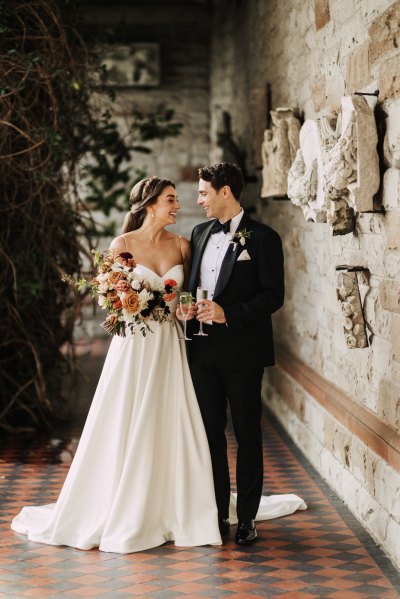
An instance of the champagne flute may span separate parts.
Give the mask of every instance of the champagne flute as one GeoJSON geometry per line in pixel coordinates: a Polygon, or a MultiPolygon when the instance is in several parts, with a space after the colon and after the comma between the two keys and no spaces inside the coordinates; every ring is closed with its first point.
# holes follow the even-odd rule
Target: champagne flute
{"type": "MultiPolygon", "coordinates": [[[[196,298],[197,302],[199,302],[203,299],[208,299],[208,290],[204,288],[198,287],[197,286],[196,294],[196,298]]],[[[200,322],[200,325],[199,332],[194,334],[194,335],[199,336],[208,336],[208,334],[203,332],[203,322],[200,322]]]]}
{"type": "Polygon", "coordinates": [[[184,337],[181,338],[181,340],[189,341],[191,339],[187,337],[186,330],[187,320],[187,316],[189,312],[191,306],[193,302],[193,295],[189,292],[181,292],[179,298],[180,311],[184,314],[184,337]]]}

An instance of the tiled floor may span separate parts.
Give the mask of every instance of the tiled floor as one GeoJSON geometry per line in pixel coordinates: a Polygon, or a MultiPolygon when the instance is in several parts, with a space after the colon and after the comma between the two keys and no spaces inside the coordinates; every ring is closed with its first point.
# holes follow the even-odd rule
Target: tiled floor
{"type": "MultiPolygon", "coordinates": [[[[24,536],[13,533],[9,527],[11,518],[23,505],[55,501],[68,468],[79,429],[71,427],[51,439],[42,435],[34,438],[9,438],[0,448],[1,517],[0,522],[0,597],[61,597],[68,598],[99,597],[103,599],[150,598],[208,598],[227,597],[255,599],[259,597],[286,599],[330,598],[335,599],[400,599],[400,575],[348,511],[300,454],[273,419],[264,415],[265,493],[297,493],[305,499],[309,509],[283,518],[258,524],[259,542],[248,548],[238,547],[233,541],[234,527],[230,537],[222,547],[205,547],[178,549],[171,544],[140,553],[124,555],[102,553],[95,550],[87,552],[64,547],[53,547],[27,542],[24,536]]],[[[233,471],[234,438],[229,431],[229,444],[233,471]]]]}

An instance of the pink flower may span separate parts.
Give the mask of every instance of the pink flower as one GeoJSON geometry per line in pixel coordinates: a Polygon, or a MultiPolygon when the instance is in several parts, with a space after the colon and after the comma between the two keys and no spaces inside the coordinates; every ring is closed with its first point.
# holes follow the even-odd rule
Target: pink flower
{"type": "Polygon", "coordinates": [[[121,292],[126,292],[130,290],[131,288],[130,283],[126,280],[119,280],[115,285],[115,289],[121,292]]]}

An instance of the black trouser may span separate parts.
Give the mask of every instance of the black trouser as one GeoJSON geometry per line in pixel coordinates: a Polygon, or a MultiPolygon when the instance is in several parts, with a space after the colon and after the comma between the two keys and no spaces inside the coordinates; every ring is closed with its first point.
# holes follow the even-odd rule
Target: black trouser
{"type": "MultiPolygon", "coordinates": [[[[261,389],[263,368],[240,370],[240,365],[232,365],[232,370],[223,369],[218,366],[210,351],[195,351],[191,353],[190,368],[193,382],[208,438],[212,462],[217,505],[220,518],[227,518],[229,514],[230,482],[225,431],[227,420],[226,410],[229,403],[235,435],[238,445],[237,453],[236,478],[238,495],[237,506],[237,515],[239,520],[253,519],[256,515],[262,493],[263,477],[263,460],[261,422],[261,389]]],[[[198,343],[204,343],[204,349],[209,345],[209,339],[200,338],[192,341],[198,348],[198,343]]]]}

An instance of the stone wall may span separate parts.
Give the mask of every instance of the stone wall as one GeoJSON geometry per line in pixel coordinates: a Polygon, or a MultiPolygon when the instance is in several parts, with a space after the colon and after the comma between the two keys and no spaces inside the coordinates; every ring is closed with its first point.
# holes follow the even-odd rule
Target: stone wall
{"type": "MultiPolygon", "coordinates": [[[[278,364],[266,374],[264,398],[314,465],[396,563],[400,567],[400,509],[398,499],[400,484],[400,172],[389,159],[389,166],[381,175],[383,184],[377,199],[384,211],[358,216],[354,234],[333,237],[327,224],[305,222],[302,211],[287,201],[258,200],[259,217],[281,233],[285,250],[287,292],[285,306],[273,317],[278,347],[278,364]],[[370,348],[350,350],[345,345],[341,315],[335,292],[338,263],[363,266],[369,269],[371,290],[366,300],[366,316],[372,335],[370,348]]],[[[279,2],[275,0],[215,1],[213,29],[211,80],[211,132],[212,156],[218,158],[216,139],[222,111],[227,109],[232,117],[234,139],[246,150],[248,169],[260,179],[260,147],[267,116],[266,82],[271,84],[272,106],[296,106],[306,120],[338,108],[342,94],[380,89],[378,118],[381,126],[385,124],[384,112],[389,115],[388,132],[398,136],[400,108],[400,3],[387,0],[315,0],[279,2]]]]}
{"type": "MultiPolygon", "coordinates": [[[[194,225],[203,218],[203,211],[197,207],[197,168],[206,164],[209,158],[209,130],[210,126],[209,107],[209,16],[205,6],[194,1],[173,0],[166,5],[155,0],[122,1],[112,6],[106,2],[99,0],[98,5],[87,8],[84,15],[88,36],[91,40],[98,39],[103,43],[119,44],[142,43],[158,43],[160,48],[160,85],[156,87],[137,87],[117,88],[117,101],[110,106],[114,117],[123,133],[128,132],[132,119],[132,111],[137,107],[150,113],[161,104],[176,111],[174,120],[183,123],[182,133],[178,137],[159,140],[148,144],[154,151],[150,154],[134,153],[134,162],[132,166],[132,179],[141,171],[174,180],[182,206],[178,224],[174,229],[177,233],[189,236],[194,225]]],[[[124,216],[113,214],[121,224],[124,216]]]]}

